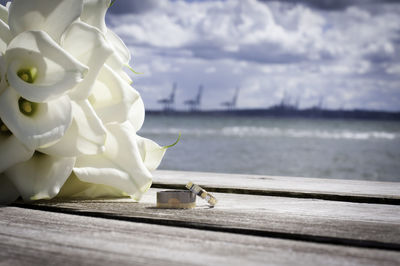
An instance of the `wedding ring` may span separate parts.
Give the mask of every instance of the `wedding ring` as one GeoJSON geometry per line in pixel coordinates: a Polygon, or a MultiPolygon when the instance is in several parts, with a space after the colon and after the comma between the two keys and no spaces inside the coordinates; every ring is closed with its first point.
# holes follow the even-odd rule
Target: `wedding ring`
{"type": "Polygon", "coordinates": [[[194,193],[199,196],[206,201],[213,207],[216,205],[217,201],[217,199],[212,195],[198,185],[191,183],[193,182],[188,182],[186,186],[186,188],[187,188],[194,193]]]}
{"type": "Polygon", "coordinates": [[[163,191],[157,192],[157,208],[165,208],[180,209],[184,209],[195,208],[196,206],[196,193],[195,195],[192,191],[182,190],[171,190],[169,191],[163,191]]]}

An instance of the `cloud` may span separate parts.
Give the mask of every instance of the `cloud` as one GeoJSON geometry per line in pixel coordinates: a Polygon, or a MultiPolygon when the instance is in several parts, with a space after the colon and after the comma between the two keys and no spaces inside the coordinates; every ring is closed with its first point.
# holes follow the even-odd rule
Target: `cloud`
{"type": "Polygon", "coordinates": [[[135,65],[150,71],[146,76],[136,77],[138,86],[143,86],[143,95],[151,107],[156,107],[156,94],[168,95],[173,82],[178,81],[178,103],[193,96],[199,84],[205,84],[205,95],[212,95],[203,106],[209,108],[219,107],[220,102],[227,99],[236,86],[243,87],[238,104],[242,107],[266,107],[278,102],[285,92],[294,98],[300,98],[302,107],[314,106],[323,97],[328,108],[355,107],[399,109],[400,92],[395,89],[399,82],[400,48],[400,22],[397,18],[400,10],[400,4],[367,0],[363,4],[359,1],[268,1],[246,0],[214,1],[156,1],[138,8],[123,1],[118,2],[124,10],[135,9],[135,15],[113,12],[107,18],[113,28],[132,49],[135,65]],[[380,94],[384,88],[388,90],[380,94]]]}

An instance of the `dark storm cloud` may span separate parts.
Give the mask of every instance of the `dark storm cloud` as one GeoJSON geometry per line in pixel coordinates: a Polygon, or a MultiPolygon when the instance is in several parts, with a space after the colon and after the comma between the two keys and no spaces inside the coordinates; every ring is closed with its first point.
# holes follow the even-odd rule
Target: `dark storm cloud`
{"type": "Polygon", "coordinates": [[[144,13],[152,9],[158,5],[159,4],[157,0],[117,0],[115,4],[110,8],[108,12],[114,14],[137,14],[144,13]]]}
{"type": "Polygon", "coordinates": [[[399,3],[399,0],[278,0],[280,1],[272,0],[258,0],[264,2],[285,2],[295,4],[304,4],[316,9],[336,11],[343,10],[351,6],[370,5],[377,5],[385,3],[399,3]]]}

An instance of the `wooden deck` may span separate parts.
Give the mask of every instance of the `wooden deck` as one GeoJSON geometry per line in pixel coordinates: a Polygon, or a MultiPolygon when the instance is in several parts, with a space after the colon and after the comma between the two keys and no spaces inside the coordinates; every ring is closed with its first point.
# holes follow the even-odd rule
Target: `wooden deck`
{"type": "Polygon", "coordinates": [[[18,203],[0,209],[0,265],[111,265],[138,265],[142,264],[157,265],[368,265],[400,265],[400,183],[334,180],[303,178],[237,175],[168,171],[156,171],[154,185],[139,204],[127,199],[72,201],[43,201],[32,204],[18,203]],[[187,210],[155,209],[156,192],[160,190],[182,188],[188,181],[192,181],[213,192],[219,201],[215,208],[210,208],[199,198],[196,209],[187,210]]]}

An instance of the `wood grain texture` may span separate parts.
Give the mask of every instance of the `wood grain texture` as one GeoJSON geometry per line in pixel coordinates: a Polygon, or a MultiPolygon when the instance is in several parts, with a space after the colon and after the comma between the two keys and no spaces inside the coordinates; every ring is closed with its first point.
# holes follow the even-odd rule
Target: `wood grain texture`
{"type": "Polygon", "coordinates": [[[214,232],[147,224],[88,217],[11,207],[2,207],[0,211],[0,265],[206,265],[360,265],[400,265],[400,256],[399,252],[329,245],[325,245],[296,241],[214,232]]]}
{"type": "Polygon", "coordinates": [[[139,204],[128,199],[112,200],[72,201],[46,201],[38,202],[33,205],[22,204],[18,206],[71,213],[80,213],[84,215],[98,216],[125,220],[203,229],[218,231],[235,232],[241,234],[249,234],[297,239],[312,241],[400,250],[400,206],[394,205],[355,203],[309,199],[294,199],[294,198],[215,193],[219,201],[215,208],[208,208],[206,204],[198,198],[196,209],[188,210],[156,209],[155,203],[157,189],[150,189],[139,204]]]}
{"type": "Polygon", "coordinates": [[[385,182],[331,179],[289,177],[250,175],[211,173],[196,172],[174,171],[159,170],[154,173],[154,178],[153,187],[158,188],[182,188],[189,181],[196,183],[211,191],[263,195],[292,197],[299,198],[313,198],[343,201],[372,203],[395,204],[400,205],[400,182],[385,182]]]}

